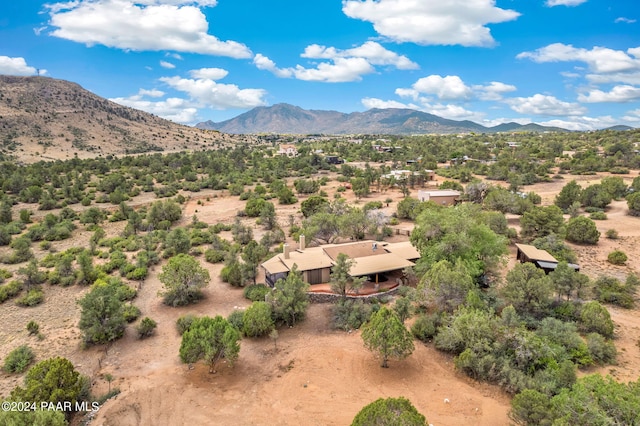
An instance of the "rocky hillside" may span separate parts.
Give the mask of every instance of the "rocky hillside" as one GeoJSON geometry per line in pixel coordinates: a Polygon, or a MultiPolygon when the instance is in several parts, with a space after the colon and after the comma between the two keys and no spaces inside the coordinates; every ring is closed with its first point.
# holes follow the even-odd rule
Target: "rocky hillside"
{"type": "Polygon", "coordinates": [[[312,134],[314,133],[333,134],[414,134],[519,131],[562,131],[563,129],[546,127],[533,124],[524,126],[512,122],[492,129],[470,121],[457,121],[410,109],[372,109],[368,111],[346,114],[335,111],[307,110],[289,104],[277,104],[269,107],[257,107],[232,119],[217,123],[210,121],[200,123],[195,126],[202,129],[209,129],[238,134],[263,133],[312,134]]]}
{"type": "Polygon", "coordinates": [[[72,158],[76,156],[83,158],[95,156],[160,151],[213,148],[245,139],[244,137],[225,135],[217,131],[203,130],[177,124],[145,112],[122,106],[93,94],[75,83],[43,77],[26,77],[0,76],[0,152],[11,155],[24,162],[72,158]]]}

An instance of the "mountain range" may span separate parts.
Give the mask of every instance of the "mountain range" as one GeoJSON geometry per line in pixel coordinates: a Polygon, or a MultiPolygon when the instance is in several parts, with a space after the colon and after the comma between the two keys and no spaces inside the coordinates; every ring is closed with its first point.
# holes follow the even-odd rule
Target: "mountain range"
{"type": "Polygon", "coordinates": [[[432,114],[410,109],[373,109],[363,112],[343,113],[335,111],[317,110],[308,110],[292,105],[282,103],[265,107],[257,107],[234,118],[220,122],[207,121],[196,124],[197,128],[214,130],[234,134],[278,133],[284,134],[425,134],[466,133],[470,132],[485,133],[523,131],[569,131],[556,127],[547,127],[536,124],[522,125],[514,122],[506,123],[493,127],[487,127],[471,121],[459,121],[447,119],[432,114]]]}
{"type": "Polygon", "coordinates": [[[98,96],[77,84],[68,81],[39,76],[21,77],[0,75],[0,153],[10,155],[19,161],[29,163],[41,160],[63,160],[77,156],[81,158],[143,152],[209,149],[242,141],[252,141],[250,136],[229,135],[178,124],[146,112],[123,106],[98,96]]]}
{"type": "MultiPolygon", "coordinates": [[[[204,150],[244,143],[256,143],[259,139],[258,134],[377,134],[480,133],[526,131],[567,131],[559,128],[528,124],[507,123],[488,128],[470,121],[457,121],[410,109],[373,109],[364,112],[344,113],[335,111],[307,110],[288,104],[278,104],[268,107],[258,107],[229,120],[218,123],[208,121],[192,127],[179,124],[146,112],[123,106],[98,96],[75,83],[41,76],[19,77],[0,75],[0,160],[5,155],[24,163],[46,160],[62,160],[75,157],[86,158],[157,151],[204,150]]],[[[614,126],[611,130],[628,130],[628,126],[614,126]]]]}

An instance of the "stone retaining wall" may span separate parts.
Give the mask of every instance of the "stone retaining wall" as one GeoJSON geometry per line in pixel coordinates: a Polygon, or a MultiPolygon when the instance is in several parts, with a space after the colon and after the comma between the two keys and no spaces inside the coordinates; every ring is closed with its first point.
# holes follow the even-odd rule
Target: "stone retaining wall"
{"type": "MultiPolygon", "coordinates": [[[[340,295],[329,293],[324,293],[308,292],[309,300],[312,303],[334,303],[342,297],[340,295]]],[[[394,288],[387,291],[373,294],[369,295],[355,296],[347,296],[348,299],[359,299],[367,301],[374,299],[379,299],[383,297],[393,295],[397,293],[401,286],[398,286],[394,288]]]]}

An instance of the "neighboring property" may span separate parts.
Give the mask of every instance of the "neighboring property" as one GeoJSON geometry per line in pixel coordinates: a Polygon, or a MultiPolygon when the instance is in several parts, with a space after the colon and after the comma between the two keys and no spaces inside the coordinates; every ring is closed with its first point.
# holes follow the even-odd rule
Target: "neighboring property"
{"type": "Polygon", "coordinates": [[[280,155],[285,155],[289,157],[294,157],[298,155],[298,152],[296,146],[292,144],[281,144],[279,148],[278,153],[280,155]]]}
{"type": "Polygon", "coordinates": [[[457,204],[459,201],[461,194],[459,191],[451,190],[432,190],[428,191],[420,190],[418,193],[418,199],[421,201],[431,201],[436,203],[440,205],[449,206],[457,204]]]}
{"type": "Polygon", "coordinates": [[[436,180],[436,174],[434,170],[426,169],[424,171],[425,180],[428,182],[431,182],[436,180]]]}
{"type": "Polygon", "coordinates": [[[386,179],[394,178],[397,181],[401,181],[409,179],[412,179],[413,183],[419,185],[423,185],[429,182],[435,181],[435,171],[426,169],[420,172],[403,169],[399,170],[391,170],[390,173],[381,176],[386,179]]]}
{"type": "Polygon", "coordinates": [[[340,157],[332,155],[329,155],[325,156],[325,159],[328,164],[342,164],[345,162],[340,157]]]}
{"type": "Polygon", "coordinates": [[[300,242],[300,248],[296,250],[291,250],[288,244],[284,245],[283,252],[262,263],[261,267],[265,270],[265,279],[268,285],[273,286],[278,279],[285,279],[295,264],[302,275],[304,281],[312,285],[317,284],[327,284],[330,280],[331,269],[335,264],[338,256],[341,252],[354,261],[350,272],[351,276],[367,276],[374,284],[383,279],[382,274],[401,270],[407,267],[414,266],[414,261],[420,257],[419,253],[409,242],[393,243],[378,242],[369,240],[339,244],[329,244],[316,247],[306,248],[303,236],[300,242]]]}
{"type": "MultiPolygon", "coordinates": [[[[521,263],[529,262],[544,270],[547,274],[552,271],[555,270],[559,262],[549,253],[545,250],[538,249],[535,246],[523,244],[516,244],[517,251],[516,258],[521,263]]],[[[579,265],[570,263],[567,265],[578,272],[580,270],[579,265]]]]}

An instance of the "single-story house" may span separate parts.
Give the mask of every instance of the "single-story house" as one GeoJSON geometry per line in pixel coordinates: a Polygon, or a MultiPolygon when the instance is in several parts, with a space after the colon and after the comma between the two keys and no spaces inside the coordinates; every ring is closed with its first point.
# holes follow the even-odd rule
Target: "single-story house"
{"type": "MultiPolygon", "coordinates": [[[[545,250],[539,249],[532,245],[520,244],[516,244],[517,251],[516,256],[517,260],[521,263],[529,262],[532,263],[537,267],[544,270],[546,274],[556,269],[559,262],[549,253],[545,250]]],[[[580,271],[579,265],[571,263],[567,265],[576,271],[580,271]]]]}
{"type": "Polygon", "coordinates": [[[285,155],[289,157],[294,157],[298,155],[297,147],[293,144],[281,144],[279,147],[278,154],[281,155],[285,155]]]}
{"type": "Polygon", "coordinates": [[[349,274],[353,276],[368,276],[373,281],[377,282],[379,275],[388,272],[400,270],[414,265],[414,261],[420,257],[419,253],[409,242],[393,243],[378,242],[369,240],[339,244],[328,244],[309,248],[305,247],[304,237],[302,236],[298,250],[291,250],[288,244],[284,245],[283,252],[262,263],[261,267],[265,270],[265,279],[268,285],[273,286],[278,279],[284,279],[296,264],[298,271],[302,273],[303,280],[311,285],[327,283],[330,281],[331,268],[335,265],[339,254],[343,253],[354,261],[349,274]]]}
{"type": "Polygon", "coordinates": [[[418,193],[418,199],[421,201],[431,201],[436,203],[440,205],[449,206],[457,204],[459,201],[461,193],[459,191],[451,190],[419,190],[418,193]]]}

